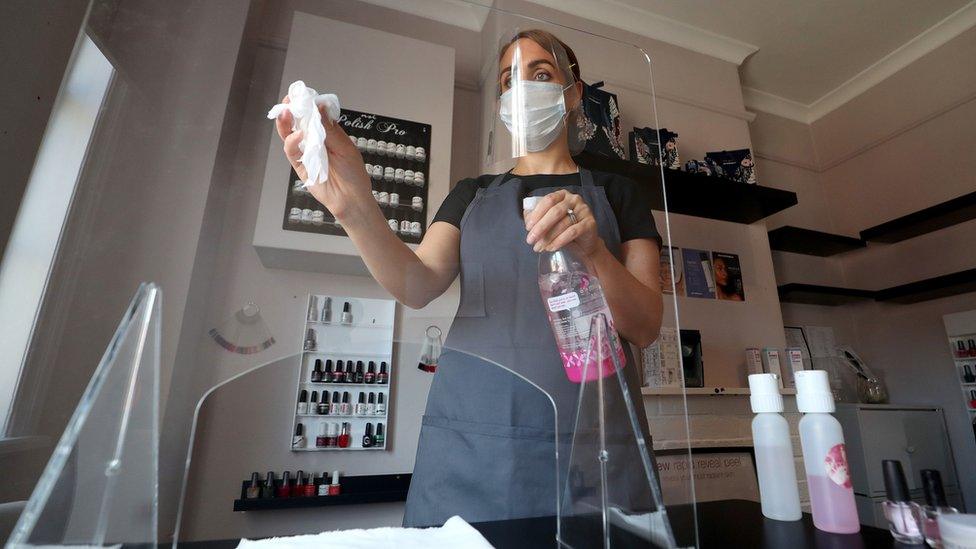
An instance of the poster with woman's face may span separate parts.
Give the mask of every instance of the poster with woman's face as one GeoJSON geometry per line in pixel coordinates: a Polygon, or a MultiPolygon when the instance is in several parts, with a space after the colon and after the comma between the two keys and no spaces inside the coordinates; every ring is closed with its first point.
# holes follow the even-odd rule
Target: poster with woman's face
{"type": "Polygon", "coordinates": [[[740,301],[745,301],[741,270],[738,255],[718,252],[712,252],[712,262],[716,291],[716,297],[721,300],[740,301]]]}
{"type": "Polygon", "coordinates": [[[666,246],[662,246],[660,253],[660,278],[661,288],[664,294],[671,294],[684,295],[684,289],[683,264],[681,257],[679,248],[666,246]],[[672,256],[674,260],[672,263],[672,256]]]}

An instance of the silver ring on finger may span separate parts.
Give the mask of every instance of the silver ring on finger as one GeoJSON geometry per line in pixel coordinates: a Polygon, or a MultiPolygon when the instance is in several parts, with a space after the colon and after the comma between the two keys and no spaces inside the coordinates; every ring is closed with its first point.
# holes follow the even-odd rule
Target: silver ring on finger
{"type": "Polygon", "coordinates": [[[568,216],[571,223],[572,224],[577,224],[579,220],[573,209],[569,208],[571,209],[567,209],[567,216],[568,216]]]}

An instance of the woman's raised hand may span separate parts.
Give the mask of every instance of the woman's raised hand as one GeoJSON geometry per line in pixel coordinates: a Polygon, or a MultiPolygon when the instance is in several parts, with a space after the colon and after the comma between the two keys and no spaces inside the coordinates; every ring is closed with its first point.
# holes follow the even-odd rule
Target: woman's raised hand
{"type": "MultiPolygon", "coordinates": [[[[371,190],[370,176],[366,173],[362,155],[339,124],[335,123],[329,119],[324,107],[319,107],[327,135],[326,148],[329,159],[328,180],[325,184],[312,185],[309,189],[310,193],[321,203],[341,222],[349,215],[355,215],[357,209],[370,204],[375,205],[371,190]]],[[[292,131],[292,114],[286,110],[276,120],[276,129],[283,142],[284,152],[289,162],[302,181],[307,181],[308,174],[300,160],[302,154],[299,145],[303,137],[303,131],[292,131]]],[[[281,102],[288,103],[290,99],[286,96],[281,102]]]]}

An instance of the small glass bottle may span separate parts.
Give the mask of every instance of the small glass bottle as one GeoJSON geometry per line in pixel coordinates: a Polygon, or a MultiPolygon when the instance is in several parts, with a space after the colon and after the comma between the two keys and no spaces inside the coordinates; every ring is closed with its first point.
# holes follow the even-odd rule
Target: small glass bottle
{"type": "Polygon", "coordinates": [[[943,547],[937,518],[942,515],[959,513],[957,509],[948,505],[939,471],[931,469],[920,470],[926,504],[922,506],[916,503],[912,504],[914,516],[927,544],[931,547],[936,548],[943,547]]]}
{"type": "Polygon", "coordinates": [[[902,467],[901,462],[897,460],[883,460],[882,465],[887,498],[882,504],[885,517],[889,524],[889,530],[896,541],[905,544],[919,544],[923,542],[923,537],[920,531],[913,511],[911,499],[902,467]]]}
{"type": "Polygon", "coordinates": [[[261,494],[260,478],[258,472],[253,472],[251,479],[245,494],[246,499],[258,499],[261,494]]]}

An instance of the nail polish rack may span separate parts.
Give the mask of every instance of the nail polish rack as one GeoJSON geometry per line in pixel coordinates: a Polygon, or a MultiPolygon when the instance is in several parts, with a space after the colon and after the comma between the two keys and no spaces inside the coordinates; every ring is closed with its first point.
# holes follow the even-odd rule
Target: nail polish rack
{"type": "Polygon", "coordinates": [[[301,368],[295,398],[291,404],[294,413],[292,451],[318,451],[387,450],[391,440],[389,418],[392,402],[393,363],[392,354],[395,313],[395,300],[372,299],[310,294],[303,312],[305,319],[303,327],[301,368]],[[347,434],[348,446],[340,446],[343,434],[347,434]],[[328,394],[328,406],[322,405],[322,394],[328,394]],[[340,403],[333,403],[335,393],[341,398],[340,403]],[[372,444],[367,444],[365,438],[369,433],[372,444]],[[302,424],[302,434],[298,434],[298,424],[302,424]],[[311,400],[314,391],[316,398],[314,405],[311,400]],[[364,403],[358,402],[361,394],[364,403]]]}
{"type": "MultiPolygon", "coordinates": [[[[371,183],[373,196],[387,220],[391,230],[404,242],[419,243],[427,228],[428,195],[430,164],[431,125],[344,109],[339,121],[352,142],[361,153],[371,183]]],[[[290,170],[283,225],[284,230],[346,236],[345,232],[332,214],[312,196],[294,171],[290,170]]]]}
{"type": "Polygon", "coordinates": [[[319,476],[313,473],[309,481],[313,488],[314,495],[307,495],[306,491],[298,492],[296,485],[295,471],[289,471],[291,477],[287,490],[283,485],[283,474],[275,471],[273,483],[270,491],[266,491],[266,476],[259,479],[257,494],[248,491],[253,481],[245,479],[242,483],[239,498],[234,501],[234,512],[276,510],[283,509],[405,501],[412,475],[408,473],[376,475],[350,476],[340,478],[341,488],[339,495],[319,495],[322,483],[330,483],[332,479],[326,473],[319,476]]]}
{"type": "Polygon", "coordinates": [[[949,336],[950,351],[953,356],[957,377],[961,387],[966,407],[972,420],[976,423],[976,384],[976,334],[969,334],[949,336]]]}

